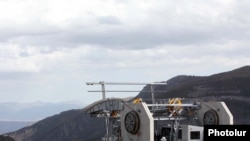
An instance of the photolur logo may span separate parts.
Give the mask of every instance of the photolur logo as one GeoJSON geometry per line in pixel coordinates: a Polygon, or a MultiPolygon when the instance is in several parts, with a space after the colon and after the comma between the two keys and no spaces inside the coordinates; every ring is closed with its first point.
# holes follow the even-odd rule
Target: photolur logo
{"type": "Polygon", "coordinates": [[[228,140],[245,141],[249,141],[250,135],[250,125],[204,125],[204,129],[203,131],[204,137],[204,141],[222,140],[228,140]]]}
{"type": "Polygon", "coordinates": [[[238,131],[236,128],[234,131],[230,131],[227,129],[224,131],[219,131],[216,129],[208,129],[208,136],[246,136],[247,131],[243,130],[244,131],[238,131]]]}

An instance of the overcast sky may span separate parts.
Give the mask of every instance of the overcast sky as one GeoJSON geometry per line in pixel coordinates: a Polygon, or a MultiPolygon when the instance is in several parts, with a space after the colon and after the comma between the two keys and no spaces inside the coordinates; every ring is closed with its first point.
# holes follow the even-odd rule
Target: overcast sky
{"type": "MultiPolygon", "coordinates": [[[[101,93],[87,93],[96,86],[86,86],[86,82],[97,82],[101,81],[112,82],[152,82],[165,81],[178,75],[188,75],[207,76],[213,74],[232,70],[249,64],[250,60],[250,0],[145,0],[39,0],[0,0],[0,102],[14,101],[25,102],[42,101],[57,102],[71,100],[80,100],[85,103],[91,103],[102,98],[101,93]]],[[[126,97],[132,94],[118,93],[110,93],[107,97],[126,97]]],[[[100,91],[100,86],[95,87],[100,91]]]]}

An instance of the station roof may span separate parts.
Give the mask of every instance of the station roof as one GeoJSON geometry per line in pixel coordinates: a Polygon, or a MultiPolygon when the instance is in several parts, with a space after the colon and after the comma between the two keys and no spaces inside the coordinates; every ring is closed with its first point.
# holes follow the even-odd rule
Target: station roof
{"type": "Polygon", "coordinates": [[[118,112],[124,109],[124,103],[125,103],[131,99],[129,98],[105,98],[107,99],[103,99],[95,102],[86,107],[85,108],[85,112],[91,115],[91,116],[95,116],[97,117],[102,115],[109,114],[114,111],[116,111],[118,112]]]}

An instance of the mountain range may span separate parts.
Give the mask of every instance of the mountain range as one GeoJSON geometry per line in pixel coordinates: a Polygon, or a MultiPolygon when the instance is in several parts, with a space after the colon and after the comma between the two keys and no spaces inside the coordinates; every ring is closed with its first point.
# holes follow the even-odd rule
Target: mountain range
{"type": "Polygon", "coordinates": [[[0,134],[1,134],[17,130],[23,127],[28,126],[32,124],[49,116],[52,116],[61,112],[64,111],[72,109],[77,109],[81,108],[85,106],[82,102],[76,101],[68,101],[60,102],[54,103],[56,102],[43,102],[39,101],[37,102],[27,102],[23,103],[19,102],[4,102],[0,103],[0,134]]]}
{"type": "MultiPolygon", "coordinates": [[[[204,101],[224,101],[230,110],[234,117],[234,124],[250,124],[250,86],[249,88],[250,80],[250,66],[245,66],[226,72],[219,73],[208,76],[192,76],[182,75],[174,77],[166,81],[167,85],[154,86],[155,96],[156,99],[163,99],[175,97],[190,98],[200,99],[204,101]]],[[[85,113],[85,108],[77,109],[65,111],[55,115],[46,118],[41,120],[30,126],[21,129],[16,131],[4,134],[14,138],[17,141],[99,141],[105,132],[105,123],[104,119],[100,118],[93,118],[89,115],[85,113]]],[[[139,97],[143,99],[151,99],[151,94],[147,92],[150,90],[150,86],[146,85],[136,97],[139,97]]]]}

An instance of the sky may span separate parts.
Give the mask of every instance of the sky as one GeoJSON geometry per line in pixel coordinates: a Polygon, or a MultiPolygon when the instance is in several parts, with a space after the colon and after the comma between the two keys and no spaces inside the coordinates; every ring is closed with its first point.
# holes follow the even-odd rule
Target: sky
{"type": "MultiPolygon", "coordinates": [[[[101,93],[92,93],[88,90],[101,90],[99,85],[87,86],[86,82],[118,82],[148,83],[166,81],[178,75],[184,75],[207,76],[218,73],[229,71],[249,64],[250,60],[250,0],[148,0],[59,0],[0,0],[0,102],[28,102],[39,101],[58,102],[72,100],[79,100],[87,104],[91,103],[102,98],[101,93]]],[[[107,93],[107,97],[124,97],[136,95],[136,93],[107,93]]],[[[118,90],[129,89],[134,86],[127,86],[118,90]]],[[[107,85],[105,89],[112,89],[116,88],[107,85]]],[[[136,87],[140,90],[144,86],[136,87]]]]}

